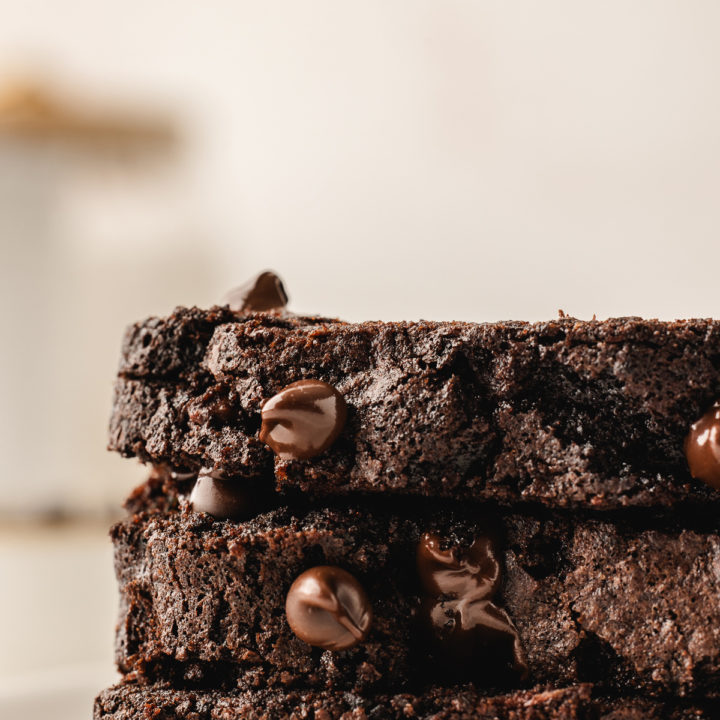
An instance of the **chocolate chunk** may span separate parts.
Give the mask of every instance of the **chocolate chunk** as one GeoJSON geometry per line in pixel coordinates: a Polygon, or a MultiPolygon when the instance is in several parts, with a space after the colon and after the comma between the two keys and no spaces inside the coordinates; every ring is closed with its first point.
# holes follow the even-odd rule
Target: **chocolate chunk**
{"type": "Polygon", "coordinates": [[[503,645],[512,647],[512,669],[523,675],[527,672],[524,654],[516,628],[507,613],[491,601],[500,586],[501,568],[496,548],[490,537],[481,535],[464,553],[454,546],[442,551],[442,541],[438,536],[425,533],[417,546],[417,569],[426,594],[422,604],[420,613],[444,660],[457,667],[481,667],[489,657],[495,658],[497,648],[503,645]]]}
{"type": "Polygon", "coordinates": [[[280,458],[297,460],[313,458],[327,450],[336,439],[344,426],[347,415],[347,408],[345,400],[333,386],[318,380],[301,380],[287,386],[263,405],[261,413],[262,419],[260,440],[270,446],[280,458]]]}
{"type": "Polygon", "coordinates": [[[355,646],[366,638],[372,622],[372,610],[367,595],[358,581],[348,571],[332,566],[317,566],[303,573],[293,582],[286,599],[286,614],[289,625],[297,637],[311,645],[329,650],[343,650],[355,646]]]}
{"type": "Polygon", "coordinates": [[[223,303],[229,306],[232,311],[245,313],[281,310],[288,304],[288,298],[281,280],[274,272],[266,271],[244,284],[228,292],[223,299],[223,303]]]}
{"type": "Polygon", "coordinates": [[[720,490],[720,401],[716,401],[707,413],[692,425],[685,441],[684,447],[687,460],[692,477],[703,481],[710,486],[720,490]]]}
{"type": "Polygon", "coordinates": [[[213,471],[205,469],[200,472],[190,497],[190,503],[194,511],[207,513],[217,519],[239,519],[250,516],[257,509],[257,505],[252,494],[245,485],[228,480],[213,471]]]}

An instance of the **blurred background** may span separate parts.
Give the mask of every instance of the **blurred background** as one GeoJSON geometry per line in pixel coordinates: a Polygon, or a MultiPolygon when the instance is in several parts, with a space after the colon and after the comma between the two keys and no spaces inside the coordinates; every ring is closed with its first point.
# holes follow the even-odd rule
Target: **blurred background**
{"type": "Polygon", "coordinates": [[[0,717],[89,718],[92,695],[111,680],[115,591],[107,529],[129,488],[144,477],[141,467],[105,452],[105,429],[123,326],[149,314],[165,314],[178,304],[210,305],[256,272],[272,267],[284,278],[293,309],[356,319],[542,319],[564,312],[583,318],[630,314],[664,318],[718,315],[717,270],[720,256],[720,5],[716,0],[496,1],[436,0],[262,0],[162,1],[0,0],[0,295],[3,321],[0,351],[0,717]]]}

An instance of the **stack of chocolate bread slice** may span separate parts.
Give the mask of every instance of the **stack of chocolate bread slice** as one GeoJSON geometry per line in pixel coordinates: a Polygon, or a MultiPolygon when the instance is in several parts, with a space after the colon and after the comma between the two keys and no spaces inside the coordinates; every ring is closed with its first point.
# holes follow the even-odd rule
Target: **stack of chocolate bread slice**
{"type": "Polygon", "coordinates": [[[121,599],[115,658],[125,679],[96,698],[95,720],[386,719],[712,718],[720,716],[720,407],[720,323],[708,320],[661,322],[630,318],[584,322],[564,317],[546,323],[350,323],[288,314],[282,284],[266,273],[217,308],[184,309],[131,326],[124,340],[111,422],[110,448],[153,465],[152,477],[127,499],[127,517],[112,529],[121,599]]]}

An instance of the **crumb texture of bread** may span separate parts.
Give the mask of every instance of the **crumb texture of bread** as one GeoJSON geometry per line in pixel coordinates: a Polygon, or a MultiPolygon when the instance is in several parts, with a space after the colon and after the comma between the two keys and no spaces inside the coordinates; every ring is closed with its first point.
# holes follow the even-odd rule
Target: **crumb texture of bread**
{"type": "Polygon", "coordinates": [[[632,318],[585,322],[565,318],[545,323],[347,323],[317,318],[258,315],[237,318],[224,308],[207,310],[185,309],[132,326],[126,334],[116,386],[109,446],[123,455],[190,470],[212,465],[238,477],[261,477],[285,491],[298,491],[317,496],[382,493],[497,501],[506,504],[527,501],[558,507],[621,508],[631,506],[672,506],[678,503],[718,503],[719,494],[689,476],[682,444],[690,426],[719,397],[720,323],[709,320],[664,322],[632,318]],[[325,454],[308,461],[279,460],[259,439],[261,404],[287,385],[301,379],[318,379],[337,387],[349,405],[349,417],[341,436],[325,454]]]}
{"type": "Polygon", "coordinates": [[[268,720],[710,720],[717,717],[718,705],[670,700],[651,700],[629,697],[593,697],[591,685],[584,684],[553,690],[540,688],[498,695],[484,695],[469,687],[432,688],[421,694],[390,694],[365,697],[350,693],[334,693],[326,691],[253,691],[237,692],[175,690],[158,686],[145,686],[128,683],[114,686],[102,692],[95,701],[93,720],[268,720]]]}
{"type": "Polygon", "coordinates": [[[278,312],[247,314],[218,308],[186,308],[130,326],[124,337],[110,424],[109,449],[155,466],[151,478],[129,495],[126,518],[111,529],[121,601],[115,652],[123,682],[102,692],[95,701],[94,720],[711,720],[720,714],[720,492],[691,477],[682,445],[689,429],[720,397],[720,323],[713,320],[662,321],[625,318],[585,322],[566,317],[542,323],[376,322],[356,323],[278,312]],[[362,601],[366,620],[359,641],[315,647],[295,636],[286,618],[287,592],[301,574],[339,571],[362,601]],[[326,385],[344,411],[318,452],[284,452],[285,439],[272,450],[260,440],[262,407],[289,385],[310,379],[326,385]],[[201,476],[239,502],[232,514],[199,504],[196,477],[201,476]],[[476,617],[492,618],[495,624],[473,625],[476,617]],[[468,645],[442,645],[460,636],[468,645]]]}
{"type": "MultiPolygon", "coordinates": [[[[442,663],[433,658],[415,619],[422,592],[415,563],[416,547],[423,533],[432,532],[466,549],[477,535],[492,529],[502,540],[503,583],[495,599],[508,613],[517,628],[528,665],[530,682],[557,686],[588,681],[617,692],[633,691],[684,696],[717,695],[720,682],[720,538],[716,531],[698,532],[548,515],[543,518],[487,510],[414,512],[411,517],[362,508],[323,508],[300,513],[281,507],[243,523],[221,522],[191,511],[180,500],[180,510],[139,512],[115,526],[112,532],[121,597],[121,610],[116,652],[119,667],[154,681],[165,679],[207,687],[212,681],[245,688],[306,686],[360,692],[396,689],[444,679],[442,663]],[[359,579],[372,603],[374,619],[368,638],[354,648],[333,652],[311,647],[293,635],[284,614],[285,595],[296,576],[317,565],[338,565],[359,579]]],[[[499,647],[496,663],[510,662],[509,648],[499,647]]],[[[485,672],[466,679],[488,684],[485,672]]]]}

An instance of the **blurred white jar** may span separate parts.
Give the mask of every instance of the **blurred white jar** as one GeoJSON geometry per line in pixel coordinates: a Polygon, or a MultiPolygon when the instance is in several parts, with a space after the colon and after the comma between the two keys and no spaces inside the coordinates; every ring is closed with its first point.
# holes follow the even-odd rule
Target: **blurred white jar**
{"type": "Polygon", "coordinates": [[[79,514],[103,512],[116,508],[130,485],[142,476],[143,470],[106,452],[106,428],[123,327],[149,314],[167,313],[177,304],[209,304],[224,293],[213,280],[219,264],[195,206],[188,160],[173,138],[135,142],[131,134],[99,139],[71,133],[3,134],[0,125],[0,297],[4,321],[0,344],[0,514],[79,514]]]}

